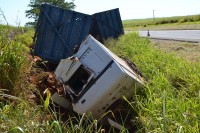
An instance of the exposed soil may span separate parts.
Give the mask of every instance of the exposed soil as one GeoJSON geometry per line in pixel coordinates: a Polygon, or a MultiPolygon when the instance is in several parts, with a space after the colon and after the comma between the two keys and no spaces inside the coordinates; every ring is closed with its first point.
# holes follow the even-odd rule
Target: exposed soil
{"type": "MultiPolygon", "coordinates": [[[[64,89],[62,84],[58,82],[55,76],[54,71],[57,65],[53,64],[50,63],[46,61],[41,61],[43,60],[39,57],[35,56],[30,56],[29,59],[32,64],[31,67],[29,77],[29,82],[33,85],[36,90],[33,90],[27,95],[29,103],[31,104],[38,105],[43,105],[47,95],[48,90],[51,94],[52,95],[56,92],[60,95],[64,96],[64,89]]],[[[62,107],[57,105],[54,103],[50,102],[49,107],[56,109],[53,111],[56,111],[60,113],[56,113],[63,121],[67,121],[69,117],[69,113],[71,116],[78,115],[62,107]]],[[[49,119],[54,119],[51,117],[53,116],[49,114],[49,119]]]]}
{"type": "Polygon", "coordinates": [[[30,56],[29,59],[32,63],[29,80],[30,80],[31,84],[33,84],[38,91],[32,94],[29,98],[33,102],[40,103],[41,98],[42,96],[45,100],[45,93],[47,90],[51,92],[51,94],[57,92],[62,95],[63,91],[63,87],[62,86],[56,79],[53,70],[55,69],[52,69],[52,65],[47,62],[40,60],[42,59],[36,56],[34,57],[30,56]]]}

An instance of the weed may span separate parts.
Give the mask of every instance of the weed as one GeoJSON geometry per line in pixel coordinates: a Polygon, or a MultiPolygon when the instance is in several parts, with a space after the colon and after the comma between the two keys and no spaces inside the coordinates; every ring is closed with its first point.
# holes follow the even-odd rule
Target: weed
{"type": "MultiPolygon", "coordinates": [[[[23,45],[28,46],[28,44],[31,44],[31,40],[30,39],[27,41],[24,42],[25,38],[26,40],[28,37],[24,37],[22,38],[19,36],[25,35],[20,31],[22,30],[17,28],[17,29],[10,26],[0,26],[1,30],[2,28],[0,35],[0,80],[0,88],[9,90],[8,91],[8,93],[13,93],[14,91],[16,95],[18,92],[12,90],[16,87],[18,81],[20,81],[20,76],[21,78],[24,72],[25,72],[24,68],[27,68],[28,64],[27,58],[28,54],[24,52],[24,48],[23,45]],[[20,35],[18,34],[23,34],[21,35],[20,35]],[[15,40],[13,39],[16,38],[15,40]]],[[[31,34],[33,35],[33,33],[30,33],[28,31],[29,39],[30,38],[31,38],[31,34]]]]}

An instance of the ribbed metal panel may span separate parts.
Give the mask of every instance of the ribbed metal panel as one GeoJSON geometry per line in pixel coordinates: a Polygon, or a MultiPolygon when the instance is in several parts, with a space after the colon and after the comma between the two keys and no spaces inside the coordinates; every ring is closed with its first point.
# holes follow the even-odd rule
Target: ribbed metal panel
{"type": "Polygon", "coordinates": [[[75,45],[80,45],[82,41],[89,33],[92,21],[92,16],[77,12],[60,8],[52,5],[45,4],[41,6],[41,11],[35,35],[35,47],[34,54],[40,57],[44,60],[47,60],[54,63],[57,63],[62,59],[70,56],[73,55],[73,49],[75,45]]]}
{"type": "Polygon", "coordinates": [[[104,39],[111,38],[117,38],[124,33],[123,27],[120,14],[118,8],[110,10],[93,14],[93,21],[90,33],[97,39],[101,41],[102,43],[104,39]]]}

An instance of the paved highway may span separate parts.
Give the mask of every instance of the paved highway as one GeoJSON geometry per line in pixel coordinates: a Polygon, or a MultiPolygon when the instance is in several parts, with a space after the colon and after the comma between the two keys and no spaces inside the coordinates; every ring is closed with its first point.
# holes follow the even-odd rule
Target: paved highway
{"type": "MultiPolygon", "coordinates": [[[[170,40],[187,41],[194,42],[200,42],[200,30],[162,30],[160,31],[149,31],[150,36],[149,37],[149,38],[159,39],[170,40]]],[[[140,36],[144,37],[148,37],[148,36],[147,35],[148,31],[140,31],[138,32],[140,36]]]]}

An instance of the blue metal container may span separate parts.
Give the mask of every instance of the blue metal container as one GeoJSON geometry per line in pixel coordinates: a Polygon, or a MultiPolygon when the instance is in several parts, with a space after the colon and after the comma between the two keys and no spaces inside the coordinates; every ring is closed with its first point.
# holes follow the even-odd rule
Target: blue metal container
{"type": "Polygon", "coordinates": [[[94,36],[97,39],[102,42],[103,42],[103,40],[110,38],[117,38],[121,35],[125,33],[124,32],[121,18],[120,13],[118,8],[110,10],[93,14],[93,22],[91,27],[90,34],[94,36]]]}
{"type": "Polygon", "coordinates": [[[79,46],[85,37],[89,34],[92,22],[92,16],[77,12],[60,8],[58,7],[47,4],[43,4],[41,7],[41,11],[40,16],[38,22],[34,40],[35,42],[35,47],[34,54],[40,57],[44,60],[47,60],[53,63],[57,63],[62,59],[70,56],[73,55],[73,48],[77,45],[79,46]]]}

